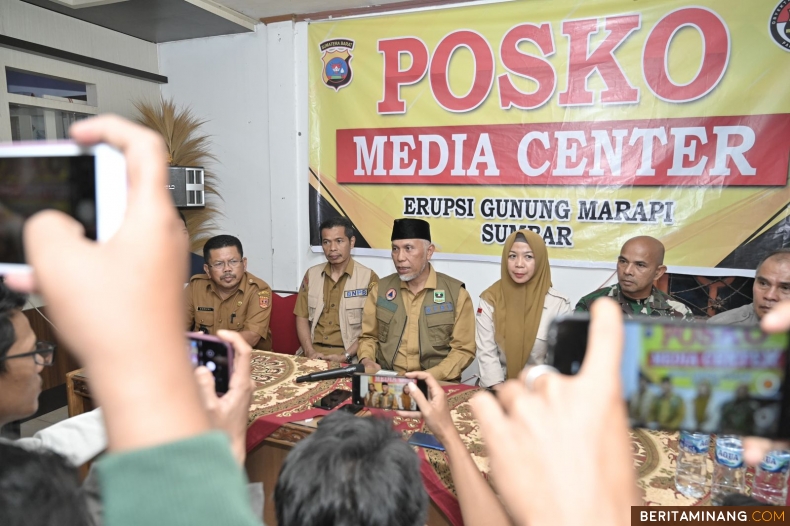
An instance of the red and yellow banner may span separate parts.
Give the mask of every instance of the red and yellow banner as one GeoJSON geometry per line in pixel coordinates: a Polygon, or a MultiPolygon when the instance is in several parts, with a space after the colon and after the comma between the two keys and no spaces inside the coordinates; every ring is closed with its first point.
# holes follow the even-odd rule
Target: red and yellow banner
{"type": "Polygon", "coordinates": [[[498,259],[504,239],[514,228],[529,228],[543,236],[554,264],[612,266],[624,240],[637,235],[651,235],[664,241],[672,270],[745,275],[766,252],[782,246],[788,229],[790,132],[790,0],[739,2],[669,0],[652,2],[560,0],[525,0],[311,24],[309,28],[311,239],[317,245],[319,222],[333,214],[348,215],[360,232],[359,246],[388,250],[392,219],[408,216],[429,219],[440,254],[463,258],[498,259]]]}

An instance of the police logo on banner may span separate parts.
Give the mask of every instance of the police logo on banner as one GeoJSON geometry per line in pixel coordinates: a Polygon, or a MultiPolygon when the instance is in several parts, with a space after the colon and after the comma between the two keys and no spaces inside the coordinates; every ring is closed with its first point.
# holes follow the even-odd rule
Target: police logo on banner
{"type": "Polygon", "coordinates": [[[769,31],[775,42],[787,51],[790,51],[790,0],[782,0],[777,6],[770,18],[769,23],[769,31]]]}
{"type": "Polygon", "coordinates": [[[332,88],[336,91],[348,85],[352,79],[352,72],[350,62],[353,57],[349,51],[354,48],[354,41],[349,39],[344,39],[334,39],[322,42],[319,47],[323,53],[322,58],[323,65],[322,76],[323,81],[328,87],[332,88]]]}

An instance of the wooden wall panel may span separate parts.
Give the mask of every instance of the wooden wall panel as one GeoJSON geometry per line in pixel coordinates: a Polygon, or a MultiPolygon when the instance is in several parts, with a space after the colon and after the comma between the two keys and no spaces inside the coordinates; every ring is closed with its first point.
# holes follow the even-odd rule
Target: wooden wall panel
{"type": "MultiPolygon", "coordinates": [[[[58,346],[55,355],[54,365],[44,368],[41,374],[43,381],[42,392],[61,385],[65,385],[66,381],[66,374],[71,371],[80,368],[79,364],[71,355],[67,347],[58,339],[57,334],[53,327],[43,318],[39,312],[34,309],[24,310],[24,313],[30,322],[32,328],[40,341],[49,341],[54,343],[58,346]]],[[[39,308],[46,317],[46,308],[39,308]]]]}

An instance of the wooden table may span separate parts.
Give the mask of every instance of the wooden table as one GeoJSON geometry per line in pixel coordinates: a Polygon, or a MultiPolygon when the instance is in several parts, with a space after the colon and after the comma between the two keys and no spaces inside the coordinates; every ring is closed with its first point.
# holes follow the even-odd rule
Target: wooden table
{"type": "Polygon", "coordinates": [[[68,415],[72,417],[92,410],[96,407],[93,402],[88,385],[88,380],[84,373],[84,369],[78,369],[71,372],[67,373],[66,378],[67,393],[68,415]]]}

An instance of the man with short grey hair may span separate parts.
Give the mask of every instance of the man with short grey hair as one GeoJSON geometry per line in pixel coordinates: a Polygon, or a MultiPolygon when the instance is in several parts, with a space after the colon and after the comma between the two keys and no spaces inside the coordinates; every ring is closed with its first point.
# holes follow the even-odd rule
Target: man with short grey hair
{"type": "Polygon", "coordinates": [[[375,372],[383,368],[401,373],[420,370],[425,370],[440,381],[459,381],[462,372],[475,358],[475,327],[472,301],[462,282],[434,270],[430,262],[435,248],[431,241],[430,226],[425,220],[406,218],[395,220],[391,237],[393,262],[397,272],[380,280],[371,287],[363,312],[362,331],[359,341],[358,356],[368,372],[375,372]]]}
{"type": "Polygon", "coordinates": [[[756,270],[753,288],[753,303],[717,314],[709,319],[707,323],[730,325],[751,325],[759,323],[763,316],[780,302],[790,300],[790,249],[782,248],[772,252],[759,263],[756,270]]]}

